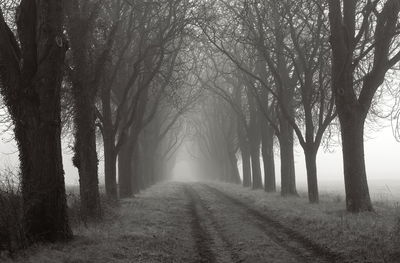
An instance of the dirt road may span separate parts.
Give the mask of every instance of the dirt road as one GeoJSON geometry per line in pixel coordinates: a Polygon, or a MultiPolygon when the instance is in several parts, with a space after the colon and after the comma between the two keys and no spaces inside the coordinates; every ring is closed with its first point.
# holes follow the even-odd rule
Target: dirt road
{"type": "Polygon", "coordinates": [[[202,262],[247,262],[251,263],[264,262],[280,262],[284,263],[299,262],[333,262],[337,261],[334,255],[303,238],[295,232],[285,227],[268,216],[251,207],[245,203],[213,187],[206,184],[188,184],[184,186],[186,195],[190,198],[189,206],[189,210],[192,217],[192,234],[196,240],[197,250],[200,256],[202,262]]]}

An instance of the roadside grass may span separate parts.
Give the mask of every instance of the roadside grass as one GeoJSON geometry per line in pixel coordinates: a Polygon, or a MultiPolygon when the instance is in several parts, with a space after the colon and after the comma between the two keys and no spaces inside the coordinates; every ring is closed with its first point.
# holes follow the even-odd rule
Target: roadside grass
{"type": "Polygon", "coordinates": [[[286,226],[297,232],[313,242],[318,244],[342,256],[348,262],[400,262],[400,208],[396,200],[374,200],[375,211],[356,214],[345,212],[345,198],[338,193],[320,193],[320,204],[308,204],[307,193],[300,192],[300,197],[281,197],[279,193],[266,193],[262,190],[249,190],[238,185],[215,183],[216,188],[259,209],[286,226]]]}
{"type": "Polygon", "coordinates": [[[163,184],[154,186],[133,198],[120,200],[119,205],[107,208],[104,220],[98,223],[90,223],[86,224],[77,222],[73,223],[74,240],[68,243],[42,244],[35,245],[25,250],[20,251],[12,258],[5,255],[0,256],[0,262],[11,263],[34,263],[38,262],[45,263],[70,263],[91,262],[95,263],[120,262],[188,262],[196,254],[193,241],[190,235],[190,223],[188,218],[181,216],[186,213],[186,199],[178,185],[173,184],[167,187],[163,184]]]}
{"type": "Polygon", "coordinates": [[[0,171],[0,254],[5,251],[8,253],[12,253],[17,250],[25,244],[22,222],[22,203],[20,190],[18,176],[11,168],[5,168],[0,171]]]}

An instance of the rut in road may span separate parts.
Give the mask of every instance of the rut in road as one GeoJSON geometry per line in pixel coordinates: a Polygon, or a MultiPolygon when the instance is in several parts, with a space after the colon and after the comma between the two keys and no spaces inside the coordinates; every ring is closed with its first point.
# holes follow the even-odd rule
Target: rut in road
{"type": "MultiPolygon", "coordinates": [[[[247,262],[251,263],[262,262],[340,262],[339,257],[323,249],[313,245],[307,240],[294,232],[289,230],[277,222],[267,216],[236,199],[214,188],[204,184],[195,184],[190,186],[186,186],[185,190],[190,198],[198,222],[201,222],[201,228],[207,238],[208,249],[215,256],[212,261],[202,261],[205,262],[247,262]],[[226,255],[221,257],[222,254],[226,255]]],[[[204,244],[198,244],[200,253],[204,244]]]]}
{"type": "Polygon", "coordinates": [[[185,192],[188,197],[190,201],[189,202],[188,209],[192,218],[191,219],[192,234],[195,241],[198,252],[199,259],[195,262],[202,262],[206,263],[207,262],[212,263],[217,262],[215,258],[214,252],[212,251],[211,246],[212,240],[207,230],[203,226],[201,221],[201,217],[199,215],[199,205],[193,192],[186,187],[185,188],[185,192]]]}
{"type": "Polygon", "coordinates": [[[319,258],[325,262],[343,262],[342,257],[327,249],[313,242],[291,229],[286,227],[279,222],[265,214],[253,208],[241,201],[211,186],[204,184],[203,186],[207,188],[222,199],[225,199],[235,205],[243,208],[257,220],[261,229],[283,246],[297,254],[302,254],[307,259],[311,260],[311,262],[315,262],[315,258],[319,258]],[[298,244],[294,246],[289,245],[296,243],[298,244]]]}
{"type": "Polygon", "coordinates": [[[190,199],[192,206],[197,210],[196,214],[197,220],[202,221],[202,223],[207,226],[201,230],[208,233],[206,235],[208,238],[210,250],[213,250],[213,254],[216,255],[215,262],[242,262],[232,243],[222,231],[222,229],[220,225],[214,216],[210,211],[209,208],[200,197],[198,194],[191,186],[187,185],[185,190],[190,199]]]}

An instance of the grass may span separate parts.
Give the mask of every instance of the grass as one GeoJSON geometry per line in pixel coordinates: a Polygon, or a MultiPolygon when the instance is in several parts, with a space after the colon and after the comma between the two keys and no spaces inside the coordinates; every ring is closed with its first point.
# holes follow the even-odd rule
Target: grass
{"type": "Polygon", "coordinates": [[[400,209],[396,202],[391,199],[391,202],[379,200],[374,201],[375,212],[368,212],[357,214],[348,213],[344,210],[345,206],[344,198],[340,194],[324,193],[321,194],[319,204],[309,204],[305,193],[301,192],[299,197],[289,197],[285,198],[281,197],[279,193],[266,193],[262,190],[251,191],[240,186],[228,184],[215,184],[216,187],[233,196],[238,197],[248,203],[267,213],[285,225],[298,232],[312,241],[328,248],[332,251],[339,254],[350,262],[395,262],[394,259],[400,255],[400,246],[399,238],[400,234],[399,223],[400,209]]]}
{"type": "Polygon", "coordinates": [[[18,180],[18,176],[14,174],[11,169],[4,169],[0,174],[0,252],[5,251],[12,253],[25,244],[24,236],[22,224],[22,202],[18,180]]]}
{"type": "MultiPolygon", "coordinates": [[[[182,215],[187,214],[187,198],[178,184],[169,183],[154,186],[133,198],[121,200],[117,207],[106,206],[104,220],[99,223],[84,224],[78,220],[78,208],[77,189],[69,189],[68,201],[70,208],[70,217],[75,235],[75,239],[71,243],[39,244],[17,253],[12,260],[6,253],[0,254],[0,262],[75,262],[189,262],[196,254],[194,241],[191,236],[190,219],[182,215]]],[[[343,256],[349,262],[395,262],[396,257],[400,257],[400,235],[399,222],[400,210],[397,197],[390,195],[373,194],[375,212],[352,214],[345,211],[345,199],[341,191],[321,191],[319,204],[309,205],[306,192],[300,190],[300,197],[283,198],[277,193],[266,193],[262,190],[253,191],[237,185],[217,183],[215,187],[265,212],[286,226],[298,232],[314,242],[318,243],[343,256]]]]}
{"type": "Polygon", "coordinates": [[[172,185],[164,189],[164,185],[157,185],[138,195],[134,198],[121,200],[119,205],[113,208],[109,208],[105,218],[101,223],[79,224],[73,224],[73,231],[75,235],[74,240],[66,244],[62,243],[50,244],[38,244],[18,253],[13,259],[5,256],[0,257],[0,262],[33,263],[39,262],[44,263],[60,262],[65,263],[94,262],[98,263],[119,262],[189,262],[195,253],[193,249],[194,245],[190,235],[190,222],[180,215],[185,213],[186,200],[178,186],[172,185]]]}

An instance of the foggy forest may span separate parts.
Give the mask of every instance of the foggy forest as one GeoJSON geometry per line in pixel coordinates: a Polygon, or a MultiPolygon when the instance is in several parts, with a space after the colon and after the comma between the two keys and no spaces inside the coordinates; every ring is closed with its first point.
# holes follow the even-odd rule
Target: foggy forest
{"type": "Polygon", "coordinates": [[[400,44],[400,0],[0,0],[0,262],[61,262],[65,263],[98,262],[248,262],[400,262],[400,44]]]}

